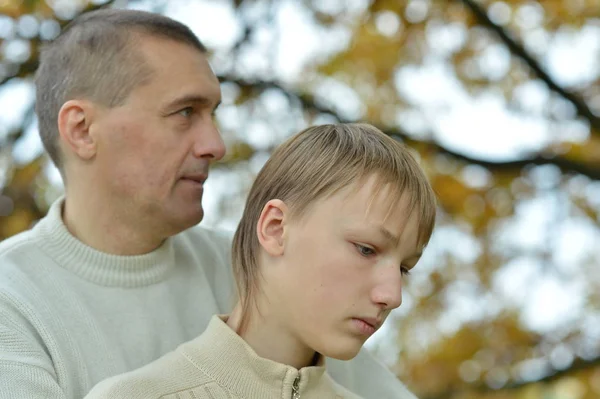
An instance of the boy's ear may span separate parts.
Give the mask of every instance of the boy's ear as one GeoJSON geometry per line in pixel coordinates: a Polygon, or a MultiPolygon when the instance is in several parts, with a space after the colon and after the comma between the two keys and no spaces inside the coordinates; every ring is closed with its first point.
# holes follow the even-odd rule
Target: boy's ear
{"type": "Polygon", "coordinates": [[[61,139],[65,146],[71,150],[75,155],[84,160],[88,160],[94,157],[96,153],[97,144],[94,138],[90,133],[90,125],[93,112],[93,105],[87,101],[83,100],[69,100],[63,104],[58,114],[58,128],[61,139]]]}
{"type": "Polygon", "coordinates": [[[281,256],[284,252],[284,235],[289,209],[283,201],[277,199],[273,199],[266,203],[259,217],[257,224],[257,235],[260,244],[267,253],[272,256],[281,256]]]}

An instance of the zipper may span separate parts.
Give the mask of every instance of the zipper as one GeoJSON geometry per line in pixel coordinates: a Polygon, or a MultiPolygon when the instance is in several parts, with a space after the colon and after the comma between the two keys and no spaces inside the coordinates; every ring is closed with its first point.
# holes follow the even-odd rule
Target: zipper
{"type": "Polygon", "coordinates": [[[300,399],[300,395],[299,386],[300,376],[298,375],[294,381],[292,387],[292,399],[300,399]]]}

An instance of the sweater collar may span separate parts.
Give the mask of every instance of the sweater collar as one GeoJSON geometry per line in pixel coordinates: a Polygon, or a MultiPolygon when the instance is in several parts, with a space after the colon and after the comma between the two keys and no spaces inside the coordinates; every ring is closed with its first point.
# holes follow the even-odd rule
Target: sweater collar
{"type": "Polygon", "coordinates": [[[163,280],[175,265],[172,239],[168,239],[157,249],[147,254],[132,256],[118,256],[99,251],[85,244],[72,235],[64,223],[62,216],[62,212],[65,199],[64,195],[52,204],[46,216],[37,223],[33,230],[36,235],[40,238],[39,245],[57,264],[84,279],[97,284],[108,286],[117,286],[131,288],[153,284],[163,280]]]}
{"type": "Polygon", "coordinates": [[[240,397],[268,397],[291,398],[296,388],[300,397],[336,397],[333,382],[325,372],[325,364],[324,357],[320,355],[316,366],[306,367],[299,370],[293,367],[260,357],[241,337],[226,324],[227,316],[213,316],[205,332],[196,339],[181,346],[178,350],[193,364],[207,374],[219,384],[240,397]]]}

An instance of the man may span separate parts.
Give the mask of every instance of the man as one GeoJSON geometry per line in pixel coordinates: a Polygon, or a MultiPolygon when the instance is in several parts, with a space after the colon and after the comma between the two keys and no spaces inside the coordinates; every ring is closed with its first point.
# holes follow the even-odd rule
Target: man
{"type": "MultiPolygon", "coordinates": [[[[222,158],[226,149],[212,118],[221,96],[219,84],[207,61],[206,50],[188,28],[163,16],[131,10],[104,10],[86,14],[75,20],[43,53],[36,78],[39,130],[46,150],[59,169],[65,183],[65,196],[52,205],[47,216],[31,230],[0,243],[0,398],[22,399],[49,398],[82,398],[99,380],[143,366],[200,334],[213,314],[229,312],[235,298],[229,258],[230,237],[196,226],[203,218],[201,199],[210,164],[222,158]]],[[[376,398],[414,398],[393,375],[364,352],[351,362],[331,362],[331,374],[343,385],[361,395],[376,398]]]]}

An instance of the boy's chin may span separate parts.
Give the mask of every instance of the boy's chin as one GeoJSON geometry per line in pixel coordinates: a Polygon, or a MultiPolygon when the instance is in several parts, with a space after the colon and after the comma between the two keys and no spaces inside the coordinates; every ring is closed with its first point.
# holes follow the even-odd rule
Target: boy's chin
{"type": "Polygon", "coordinates": [[[337,348],[331,348],[328,350],[320,352],[324,356],[335,359],[345,361],[350,360],[357,356],[361,349],[363,345],[356,344],[352,345],[341,346],[340,344],[337,348]]]}

